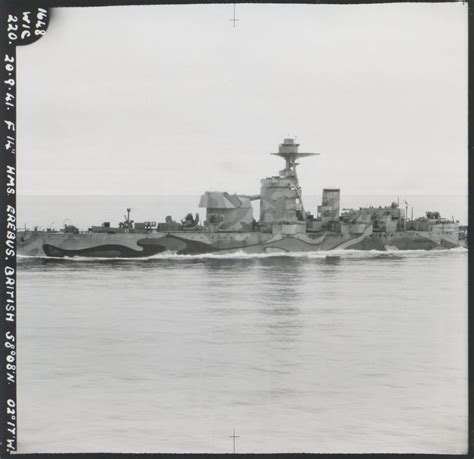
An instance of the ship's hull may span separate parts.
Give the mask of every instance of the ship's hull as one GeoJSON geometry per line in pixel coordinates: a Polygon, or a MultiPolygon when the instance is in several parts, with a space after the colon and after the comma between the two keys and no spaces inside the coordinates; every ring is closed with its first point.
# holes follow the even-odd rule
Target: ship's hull
{"type": "Polygon", "coordinates": [[[265,253],[327,251],[338,249],[373,250],[422,250],[447,249],[464,246],[463,242],[449,235],[418,231],[408,231],[389,233],[374,233],[367,231],[362,234],[349,236],[336,233],[326,232],[315,234],[274,235],[260,232],[194,232],[180,231],[164,233],[154,232],[148,234],[130,233],[111,234],[90,232],[77,234],[48,232],[35,232],[27,231],[18,233],[18,255],[49,257],[72,257],[76,256],[114,258],[130,258],[147,257],[166,252],[189,255],[210,253],[223,254],[236,252],[253,253],[265,253]]]}

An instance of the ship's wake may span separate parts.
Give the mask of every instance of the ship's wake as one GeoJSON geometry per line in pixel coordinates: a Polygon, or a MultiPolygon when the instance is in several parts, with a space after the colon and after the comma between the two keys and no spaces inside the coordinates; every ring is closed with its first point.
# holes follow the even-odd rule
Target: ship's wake
{"type": "Polygon", "coordinates": [[[395,257],[399,258],[424,257],[436,257],[462,253],[467,253],[469,249],[460,247],[451,249],[435,250],[353,250],[352,249],[308,252],[289,252],[267,253],[257,253],[253,254],[240,251],[231,253],[211,253],[187,255],[170,252],[164,252],[146,257],[133,258],[119,257],[93,257],[85,256],[63,257],[35,256],[17,255],[17,259],[20,263],[23,260],[54,260],[68,262],[115,261],[119,260],[133,262],[141,261],[164,260],[174,260],[178,261],[216,259],[220,260],[231,259],[255,259],[278,258],[327,259],[343,259],[382,258],[395,257]]]}

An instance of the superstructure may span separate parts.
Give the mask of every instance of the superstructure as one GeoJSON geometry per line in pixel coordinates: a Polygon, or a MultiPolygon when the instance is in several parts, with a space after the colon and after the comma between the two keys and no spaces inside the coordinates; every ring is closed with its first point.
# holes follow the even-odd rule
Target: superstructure
{"type": "Polygon", "coordinates": [[[259,194],[242,194],[212,191],[206,191],[200,198],[199,207],[205,209],[205,220],[201,222],[198,215],[188,214],[178,223],[170,215],[162,222],[134,222],[130,217],[130,208],[122,222],[113,227],[108,221],[84,231],[67,224],[61,231],[32,229],[18,232],[18,251],[20,255],[55,257],[87,256],[92,257],[146,257],[165,252],[178,254],[227,253],[239,252],[256,253],[296,252],[341,249],[372,250],[418,250],[447,249],[466,246],[466,227],[460,227],[458,221],[443,219],[438,212],[427,212],[424,218],[408,219],[407,211],[394,202],[385,207],[361,207],[357,209],[340,209],[340,189],[323,188],[321,201],[314,214],[305,208],[297,172],[298,160],[318,154],[299,152],[299,145],[294,139],[286,138],[274,154],[284,159],[285,167],[276,175],[262,179],[259,194]],[[252,204],[257,199],[260,204],[260,216],[255,220],[252,204]]]}

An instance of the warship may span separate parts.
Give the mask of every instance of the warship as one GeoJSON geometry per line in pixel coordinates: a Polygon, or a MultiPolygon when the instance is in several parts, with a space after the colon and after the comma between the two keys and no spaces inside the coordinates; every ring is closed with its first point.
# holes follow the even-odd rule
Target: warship
{"type": "Polygon", "coordinates": [[[147,221],[135,222],[131,220],[129,208],[123,221],[116,226],[106,222],[83,231],[72,225],[65,225],[62,230],[28,230],[18,231],[18,255],[49,257],[147,257],[162,253],[185,254],[273,253],[290,252],[328,251],[337,249],[372,250],[427,250],[466,247],[467,227],[459,227],[459,222],[442,218],[438,212],[427,212],[425,217],[408,219],[408,208],[402,209],[396,201],[385,207],[361,207],[357,209],[340,209],[340,189],[326,188],[322,190],[322,199],[314,214],[305,210],[297,170],[299,159],[319,154],[299,152],[299,145],[293,138],[286,138],[274,154],[284,159],[286,165],[277,175],[261,179],[260,194],[241,194],[207,190],[200,198],[199,207],[205,209],[205,220],[201,222],[198,214],[189,214],[178,222],[168,215],[164,222],[147,221]],[[255,199],[260,201],[260,214],[258,222],[254,217],[252,203],[255,199]]]}

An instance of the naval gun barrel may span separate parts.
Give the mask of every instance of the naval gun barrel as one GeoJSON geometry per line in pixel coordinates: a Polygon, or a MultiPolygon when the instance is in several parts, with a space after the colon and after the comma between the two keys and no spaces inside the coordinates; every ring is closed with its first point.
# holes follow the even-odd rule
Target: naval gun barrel
{"type": "Polygon", "coordinates": [[[261,195],[259,194],[251,195],[239,194],[240,197],[246,198],[250,200],[250,201],[260,199],[261,195]]]}

